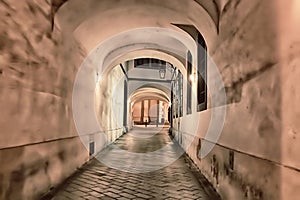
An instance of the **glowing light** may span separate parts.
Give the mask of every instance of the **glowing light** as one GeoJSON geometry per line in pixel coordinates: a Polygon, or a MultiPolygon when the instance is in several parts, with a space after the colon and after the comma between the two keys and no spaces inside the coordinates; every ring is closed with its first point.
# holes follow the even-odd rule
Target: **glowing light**
{"type": "Polygon", "coordinates": [[[195,82],[196,80],[196,74],[194,73],[195,74],[191,74],[189,78],[191,82],[195,82]]]}

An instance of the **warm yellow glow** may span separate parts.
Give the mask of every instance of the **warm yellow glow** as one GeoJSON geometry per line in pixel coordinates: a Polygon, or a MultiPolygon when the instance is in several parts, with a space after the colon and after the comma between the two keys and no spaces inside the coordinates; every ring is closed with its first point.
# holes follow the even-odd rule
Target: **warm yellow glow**
{"type": "Polygon", "coordinates": [[[191,80],[189,81],[195,82],[196,80],[196,74],[194,73],[195,74],[191,74],[189,78],[191,80]]]}

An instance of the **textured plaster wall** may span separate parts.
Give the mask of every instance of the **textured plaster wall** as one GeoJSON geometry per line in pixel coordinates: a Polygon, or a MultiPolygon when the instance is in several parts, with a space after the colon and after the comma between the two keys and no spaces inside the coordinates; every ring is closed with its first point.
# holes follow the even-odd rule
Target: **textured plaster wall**
{"type": "Polygon", "coordinates": [[[299,66],[300,60],[300,26],[299,28],[300,18],[299,14],[300,10],[300,2],[294,0],[288,2],[281,0],[276,4],[281,8],[279,14],[279,27],[278,31],[282,32],[279,45],[281,62],[280,67],[281,86],[282,94],[282,106],[281,104],[282,119],[281,123],[282,127],[282,136],[281,145],[282,163],[288,167],[281,168],[281,174],[284,179],[281,190],[283,194],[287,194],[291,197],[297,198],[299,196],[300,180],[299,176],[300,162],[299,154],[300,148],[300,125],[299,121],[300,113],[300,108],[299,104],[300,96],[300,88],[298,83],[300,72],[299,66]]]}
{"type": "MultiPolygon", "coordinates": [[[[197,155],[201,147],[199,141],[204,138],[211,115],[210,111],[217,108],[212,108],[203,112],[182,118],[180,123],[183,134],[183,146],[193,139],[188,128],[189,121],[193,118],[199,118],[198,136],[194,140],[188,152],[201,170],[212,183],[224,199],[298,199],[300,183],[300,169],[298,133],[298,96],[299,90],[296,78],[299,74],[296,66],[299,61],[299,27],[299,18],[296,13],[299,12],[299,3],[263,0],[264,1],[227,1],[221,13],[219,32],[215,47],[209,46],[209,54],[220,70],[226,88],[227,98],[227,112],[223,131],[221,136],[212,152],[205,158],[200,160],[197,155]],[[233,163],[229,156],[233,154],[233,163]]],[[[208,65],[208,74],[210,83],[214,81],[208,65]]]]}
{"type": "Polygon", "coordinates": [[[74,41],[70,35],[63,35],[55,26],[51,31],[51,8],[47,1],[24,0],[24,1],[7,0],[0,2],[0,14],[1,18],[0,27],[0,116],[0,122],[1,131],[0,138],[0,199],[36,199],[70,175],[88,159],[88,153],[79,140],[73,123],[71,107],[72,103],[71,98],[73,82],[77,69],[85,55],[79,45],[74,41]]]}
{"type": "Polygon", "coordinates": [[[95,135],[95,139],[97,148],[97,152],[102,149],[105,145],[109,144],[114,141],[123,134],[124,128],[123,130],[124,96],[124,75],[119,65],[114,67],[110,72],[99,81],[99,85],[96,89],[95,98],[95,108],[99,123],[106,136],[107,143],[103,145],[103,139],[99,136],[95,135]],[[96,143],[100,143],[99,145],[96,143]]]}

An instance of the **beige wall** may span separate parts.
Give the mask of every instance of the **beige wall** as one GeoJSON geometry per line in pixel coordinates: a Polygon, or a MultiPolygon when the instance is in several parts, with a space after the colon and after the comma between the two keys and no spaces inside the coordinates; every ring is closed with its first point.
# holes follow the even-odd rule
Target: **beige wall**
{"type": "Polygon", "coordinates": [[[97,148],[96,152],[99,152],[105,145],[109,144],[114,141],[123,134],[123,117],[124,109],[123,111],[124,103],[124,75],[119,65],[111,70],[108,74],[99,81],[99,84],[96,89],[95,96],[95,108],[99,123],[106,136],[106,144],[103,143],[103,139],[100,135],[96,134],[95,135],[93,140],[96,142],[96,146],[97,148]]]}
{"type": "Polygon", "coordinates": [[[78,67],[86,54],[70,35],[64,36],[56,27],[51,31],[50,6],[44,1],[38,1],[25,0],[19,1],[0,2],[1,17],[0,28],[0,108],[1,112],[0,123],[1,130],[0,139],[0,199],[35,199],[63,180],[70,175],[88,159],[88,153],[77,136],[72,116],[71,106],[73,81],[78,67]]]}
{"type": "Polygon", "coordinates": [[[291,197],[295,197],[299,196],[300,180],[299,176],[300,162],[299,156],[300,148],[300,125],[299,121],[300,111],[300,107],[299,103],[300,97],[300,88],[298,83],[300,72],[299,66],[300,62],[300,27],[298,26],[300,23],[300,18],[299,14],[300,10],[300,6],[299,1],[294,0],[287,2],[282,0],[278,0],[277,5],[281,8],[279,12],[280,17],[278,20],[279,24],[278,31],[282,33],[279,39],[280,59],[281,57],[280,70],[281,87],[282,95],[281,113],[282,119],[281,124],[282,128],[281,141],[281,147],[282,163],[287,167],[282,167],[281,170],[283,181],[281,190],[283,194],[287,194],[291,197]]]}
{"type": "MultiPolygon", "coordinates": [[[[199,159],[196,152],[200,151],[199,140],[204,138],[211,115],[210,111],[217,108],[210,108],[209,110],[180,119],[180,127],[183,134],[183,146],[188,149],[187,144],[193,139],[192,132],[189,128],[191,119],[199,119],[199,124],[197,136],[187,152],[193,159],[204,174],[213,184],[224,199],[298,199],[300,183],[300,169],[298,133],[298,99],[299,88],[297,83],[298,71],[296,66],[299,61],[299,34],[297,13],[300,9],[299,4],[295,2],[276,4],[272,1],[265,0],[263,1],[228,1],[221,14],[219,34],[215,47],[209,47],[209,54],[220,70],[227,92],[227,112],[224,127],[222,134],[215,147],[209,155],[203,159],[199,159]],[[229,151],[234,151],[234,170],[229,169],[229,151]]],[[[214,81],[208,65],[208,74],[210,83],[214,81]]]]}
{"type": "MultiPolygon", "coordinates": [[[[75,77],[79,68],[87,54],[75,40],[72,35],[63,33],[55,24],[54,31],[51,30],[50,5],[44,1],[39,2],[31,1],[24,1],[20,2],[11,2],[7,4],[0,2],[1,15],[0,36],[0,61],[1,65],[0,72],[0,108],[1,112],[0,125],[1,129],[0,140],[0,161],[1,165],[0,172],[0,199],[37,199],[72,174],[77,168],[82,166],[89,158],[89,142],[95,141],[95,153],[99,152],[102,148],[116,139],[123,133],[123,110],[123,98],[119,98],[118,94],[123,97],[124,85],[122,81],[116,84],[124,76],[119,66],[113,69],[98,86],[95,95],[96,108],[98,119],[106,138],[104,138],[99,134],[87,133],[79,138],[74,123],[72,109],[72,94],[75,77]]],[[[83,89],[88,89],[90,85],[86,84],[83,89]]]]}

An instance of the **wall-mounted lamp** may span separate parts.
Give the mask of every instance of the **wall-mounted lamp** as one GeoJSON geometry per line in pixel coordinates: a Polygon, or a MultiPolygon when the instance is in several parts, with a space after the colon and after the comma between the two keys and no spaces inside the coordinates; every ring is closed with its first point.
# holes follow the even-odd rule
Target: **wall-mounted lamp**
{"type": "Polygon", "coordinates": [[[191,82],[195,82],[197,77],[196,73],[192,73],[194,74],[191,74],[189,78],[191,82]]]}
{"type": "Polygon", "coordinates": [[[159,70],[159,73],[160,79],[165,79],[166,73],[166,69],[163,68],[159,70]]]}

